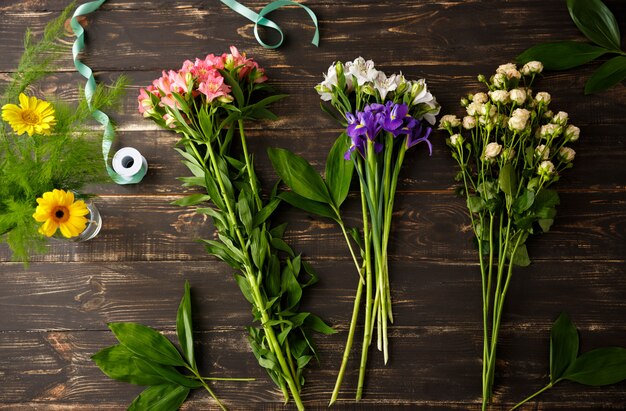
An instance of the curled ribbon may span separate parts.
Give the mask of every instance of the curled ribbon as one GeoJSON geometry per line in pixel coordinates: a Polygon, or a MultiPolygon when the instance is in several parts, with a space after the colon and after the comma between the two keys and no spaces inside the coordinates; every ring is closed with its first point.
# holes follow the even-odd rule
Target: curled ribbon
{"type": "Polygon", "coordinates": [[[115,172],[109,164],[108,158],[111,147],[115,137],[115,131],[110,119],[107,114],[97,109],[94,109],[92,105],[93,97],[96,90],[96,83],[92,69],[81,61],[77,55],[85,49],[85,44],[84,37],[85,31],[78,21],[77,17],[86,15],[97,10],[106,0],[99,0],[86,3],[78,7],[75,11],[70,21],[70,25],[76,37],[72,47],[72,52],[74,64],[78,72],[87,80],[84,91],[86,100],[91,111],[93,118],[101,124],[104,128],[102,144],[102,152],[106,167],[107,172],[112,180],[118,184],[129,184],[138,183],[146,173],[136,175],[129,178],[122,176],[115,172]]]}
{"type": "Polygon", "coordinates": [[[274,49],[281,46],[284,39],[284,35],[280,27],[272,21],[263,16],[285,6],[294,5],[303,8],[309,15],[315,26],[315,33],[311,43],[317,47],[319,44],[319,30],[317,17],[311,9],[300,3],[289,0],[277,0],[270,3],[263,8],[258,14],[235,0],[219,0],[224,4],[242,16],[255,23],[254,30],[255,37],[259,44],[268,49],[274,49]],[[272,45],[264,42],[259,36],[258,29],[259,25],[276,30],[280,34],[280,39],[277,43],[272,45]]]}

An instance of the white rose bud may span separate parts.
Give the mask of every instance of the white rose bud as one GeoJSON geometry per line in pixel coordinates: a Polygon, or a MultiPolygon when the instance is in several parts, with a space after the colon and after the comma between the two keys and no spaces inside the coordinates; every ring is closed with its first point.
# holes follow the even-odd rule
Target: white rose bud
{"type": "Polygon", "coordinates": [[[512,148],[508,148],[504,150],[503,149],[502,155],[506,160],[510,161],[514,159],[516,155],[516,151],[512,148]]]}
{"type": "Polygon", "coordinates": [[[552,119],[554,116],[554,114],[552,110],[547,110],[543,115],[544,118],[547,119],[552,119]]]}
{"type": "Polygon", "coordinates": [[[459,127],[461,125],[461,121],[454,115],[445,115],[441,117],[439,129],[446,129],[459,127]]]}
{"type": "Polygon", "coordinates": [[[567,123],[568,119],[568,113],[566,112],[560,111],[551,119],[552,123],[558,124],[563,126],[567,123]]]}
{"type": "Polygon", "coordinates": [[[475,102],[484,104],[485,103],[488,101],[488,97],[486,93],[481,92],[479,93],[474,94],[473,99],[472,101],[475,102]]]}
{"type": "Polygon", "coordinates": [[[525,109],[517,108],[519,109],[514,110],[511,117],[508,122],[509,128],[514,131],[521,131],[525,129],[527,125],[528,120],[530,116],[530,112],[525,109]]]}
{"type": "Polygon", "coordinates": [[[449,140],[449,144],[453,147],[461,147],[464,141],[463,137],[459,134],[455,134],[451,136],[449,140]]]}
{"type": "Polygon", "coordinates": [[[483,104],[474,102],[471,102],[466,108],[467,114],[470,116],[475,116],[481,113],[483,109],[483,104]]]}
{"type": "Polygon", "coordinates": [[[556,137],[560,135],[562,131],[562,127],[557,124],[551,123],[542,126],[539,131],[539,137],[545,139],[552,138],[556,137]]]}
{"type": "Polygon", "coordinates": [[[462,122],[463,128],[468,129],[472,129],[476,127],[476,121],[475,117],[469,116],[465,116],[462,122]]]}
{"type": "Polygon", "coordinates": [[[578,140],[579,138],[580,133],[580,129],[579,128],[571,124],[566,127],[565,132],[565,138],[569,141],[574,142],[578,140]]]}
{"type": "Polygon", "coordinates": [[[517,69],[516,65],[512,63],[507,63],[509,64],[504,64],[499,66],[496,71],[497,74],[504,74],[507,79],[517,78],[517,79],[521,78],[521,74],[520,73],[517,69]]]}
{"type": "Polygon", "coordinates": [[[542,63],[538,61],[530,61],[523,66],[521,70],[522,74],[526,75],[537,74],[542,72],[544,67],[542,63]]]}
{"type": "Polygon", "coordinates": [[[509,94],[511,100],[519,105],[522,105],[526,100],[527,96],[525,91],[521,89],[512,89],[509,94]]]}
{"type": "Polygon", "coordinates": [[[497,110],[495,106],[490,104],[486,104],[481,107],[480,115],[481,114],[487,117],[491,118],[495,116],[497,114],[497,110]]]}
{"type": "Polygon", "coordinates": [[[535,155],[540,159],[544,160],[548,160],[549,159],[550,149],[544,145],[542,145],[544,144],[537,146],[535,150],[535,155]]]}
{"type": "Polygon", "coordinates": [[[489,95],[494,103],[500,103],[505,104],[509,102],[510,100],[509,92],[506,90],[495,90],[489,92],[489,95]]]}
{"type": "Polygon", "coordinates": [[[492,81],[494,85],[495,86],[499,88],[505,87],[507,78],[505,74],[503,73],[498,73],[493,76],[492,81]]]}
{"type": "Polygon", "coordinates": [[[493,142],[488,144],[485,148],[483,156],[483,159],[488,161],[496,158],[500,153],[502,149],[501,145],[495,142],[493,142]]]}
{"type": "Polygon", "coordinates": [[[551,96],[549,93],[545,92],[538,92],[535,97],[535,101],[539,104],[541,104],[548,105],[551,101],[551,96]]]}
{"type": "Polygon", "coordinates": [[[569,163],[573,161],[575,157],[576,153],[574,150],[568,147],[562,147],[559,151],[559,158],[564,162],[569,163]]]}
{"type": "Polygon", "coordinates": [[[541,176],[546,178],[552,176],[555,172],[555,168],[554,164],[550,161],[544,161],[539,165],[537,173],[541,176]]]}

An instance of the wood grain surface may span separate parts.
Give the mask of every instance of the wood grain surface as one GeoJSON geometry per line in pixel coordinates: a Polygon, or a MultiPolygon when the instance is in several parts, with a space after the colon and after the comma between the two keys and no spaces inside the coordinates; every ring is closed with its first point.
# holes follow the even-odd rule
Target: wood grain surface
{"type": "MultiPolygon", "coordinates": [[[[319,108],[319,99],[313,88],[330,63],[363,55],[385,71],[401,71],[409,78],[425,77],[443,107],[442,113],[459,113],[458,98],[477,89],[476,74],[488,74],[533,44],[545,41],[584,40],[569,17],[564,0],[395,0],[310,0],[305,3],[319,15],[321,35],[320,48],[310,45],[313,28],[302,9],[290,7],[271,14],[288,35],[284,46],[274,51],[261,48],[253,38],[253,25],[215,0],[109,1],[85,20],[88,46],[83,60],[93,67],[99,80],[107,82],[124,73],[132,84],[120,111],[112,114],[120,129],[117,146],[134,146],[148,159],[150,169],[142,184],[131,186],[104,185],[91,187],[105,223],[96,239],[82,244],[51,243],[47,254],[34,257],[29,269],[11,261],[7,245],[0,246],[0,410],[123,410],[142,388],[108,380],[89,359],[92,354],[115,341],[105,324],[112,321],[135,321],[154,327],[174,338],[176,311],[186,278],[191,283],[198,356],[205,375],[257,378],[251,383],[215,383],[215,391],[231,410],[279,410],[296,408],[283,405],[278,391],[250,353],[244,329],[251,322],[250,308],[232,279],[232,269],[208,256],[196,239],[214,236],[212,224],[189,208],[174,207],[170,202],[190,192],[175,179],[187,173],[173,149],[177,136],[158,129],[136,112],[136,93],[164,69],[178,68],[185,59],[223,52],[233,43],[265,66],[275,88],[291,96],[273,106],[280,120],[248,124],[250,145],[265,188],[276,180],[265,152],[268,147],[287,147],[311,160],[319,171],[339,129],[319,108]]],[[[493,410],[505,410],[548,381],[549,329],[561,311],[567,311],[580,330],[582,352],[602,346],[626,346],[626,87],[623,83],[599,95],[583,96],[583,84],[598,64],[546,75],[536,86],[553,94],[553,108],[569,112],[572,122],[582,129],[575,164],[555,187],[562,197],[553,231],[530,241],[531,267],[517,269],[510,289],[500,339],[493,410]]],[[[390,254],[395,323],[390,330],[391,361],[385,366],[379,353],[372,351],[364,400],[354,404],[358,342],[336,410],[474,410],[479,409],[482,337],[479,271],[464,202],[453,194],[455,166],[444,143],[444,133],[435,132],[432,158],[422,147],[409,153],[399,186],[390,254]]],[[[321,360],[308,369],[302,398],[309,409],[325,409],[341,358],[357,279],[339,230],[330,222],[281,205],[277,218],[290,223],[286,238],[320,273],[320,283],[305,294],[304,305],[327,320],[339,333],[317,339],[321,360]]],[[[68,3],[62,0],[0,1],[0,89],[18,63],[27,26],[37,32],[68,3]]],[[[594,389],[565,381],[526,406],[525,410],[571,410],[626,409],[626,382],[594,389]]],[[[59,69],[31,90],[36,93],[76,101],[82,79],[74,70],[69,52],[59,69]]],[[[216,404],[200,391],[191,395],[183,410],[217,409],[216,404]]],[[[626,32],[626,2],[606,0],[622,28],[626,32]]],[[[346,213],[349,222],[359,225],[359,200],[354,192],[349,198],[346,213]]],[[[244,4],[258,11],[266,3],[251,0],[244,4]]]]}

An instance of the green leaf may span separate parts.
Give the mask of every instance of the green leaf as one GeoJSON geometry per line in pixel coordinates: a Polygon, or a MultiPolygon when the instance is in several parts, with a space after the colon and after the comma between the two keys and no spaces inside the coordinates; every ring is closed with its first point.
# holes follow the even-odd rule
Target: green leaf
{"type": "Polygon", "coordinates": [[[327,335],[334,334],[338,332],[332,328],[325,323],[321,318],[313,314],[309,314],[306,318],[303,325],[317,332],[327,335]]]}
{"type": "Polygon", "coordinates": [[[576,67],[594,60],[608,52],[606,49],[591,44],[571,41],[565,41],[561,42],[555,42],[539,44],[532,47],[526,50],[517,57],[518,64],[523,64],[534,60],[541,61],[546,70],[564,70],[576,67]]]}
{"type": "Polygon", "coordinates": [[[250,207],[250,203],[246,194],[247,190],[242,190],[240,193],[238,203],[237,201],[236,207],[240,220],[244,226],[246,234],[250,234],[252,227],[252,215],[250,207]]]}
{"type": "Polygon", "coordinates": [[[346,198],[349,192],[354,170],[354,165],[353,161],[345,161],[344,154],[349,148],[350,143],[347,136],[344,131],[335,142],[328,155],[326,162],[326,183],[333,199],[335,205],[338,209],[346,198]]]}
{"type": "Polygon", "coordinates": [[[515,173],[515,169],[511,163],[507,163],[505,166],[500,169],[499,177],[498,182],[500,188],[505,194],[508,205],[513,201],[513,197],[517,190],[517,176],[515,173]]]}
{"type": "Polygon", "coordinates": [[[517,249],[512,259],[512,263],[517,266],[525,267],[530,265],[531,261],[525,244],[520,244],[517,249]]]}
{"type": "Polygon", "coordinates": [[[268,151],[269,156],[275,170],[281,179],[295,192],[301,196],[311,200],[329,204],[332,204],[332,199],[324,182],[321,177],[309,163],[303,158],[294,154],[287,150],[276,148],[269,148],[268,151]]]}
{"type": "Polygon", "coordinates": [[[309,213],[336,220],[337,218],[335,211],[326,203],[310,200],[299,195],[292,191],[287,191],[279,194],[279,198],[293,206],[309,213]]]}
{"type": "Polygon", "coordinates": [[[552,327],[550,339],[550,379],[553,384],[559,379],[570,365],[575,361],[578,354],[579,344],[579,339],[577,330],[566,313],[562,313],[552,327]]]}
{"type": "Polygon", "coordinates": [[[236,101],[239,108],[241,108],[246,104],[243,92],[237,80],[233,78],[229,72],[225,70],[219,70],[220,74],[222,74],[227,84],[231,87],[231,91],[236,101]]]}
{"type": "Polygon", "coordinates": [[[108,325],[120,343],[130,351],[141,357],[159,364],[178,366],[184,366],[185,362],[173,344],[168,339],[158,332],[151,328],[135,323],[109,323],[108,325]]]}
{"type": "Polygon", "coordinates": [[[200,381],[186,376],[182,374],[173,366],[162,365],[136,356],[135,359],[138,368],[143,372],[151,374],[159,375],[170,383],[191,388],[198,388],[202,386],[200,381]]]}
{"type": "Polygon", "coordinates": [[[614,15],[602,1],[598,0],[567,0],[567,4],[570,15],[572,19],[581,32],[589,39],[595,43],[610,50],[620,50],[620,34],[618,25],[614,15]]]}
{"type": "Polygon", "coordinates": [[[626,56],[618,56],[609,60],[600,66],[592,75],[587,82],[584,90],[585,94],[591,94],[605,90],[617,84],[626,79],[626,56]]]}
{"type": "Polygon", "coordinates": [[[190,389],[186,387],[166,384],[149,387],[140,394],[135,399],[128,408],[128,411],[169,411],[178,410],[184,402],[189,394],[190,389]]]}
{"type": "Polygon", "coordinates": [[[607,348],[599,348],[583,354],[577,358],[565,372],[561,378],[587,385],[594,386],[598,386],[614,384],[626,379],[626,349],[619,347],[609,347],[607,348]]]}
{"type": "Polygon", "coordinates": [[[254,217],[252,223],[252,228],[257,227],[264,223],[273,213],[276,209],[280,203],[280,199],[275,198],[262,208],[254,217]]]}
{"type": "Polygon", "coordinates": [[[115,380],[121,381],[133,384],[146,386],[152,385],[164,384],[167,380],[157,373],[153,373],[145,372],[139,368],[135,360],[135,354],[130,351],[121,345],[115,345],[104,349],[93,355],[91,358],[105,375],[115,380]]]}
{"type": "Polygon", "coordinates": [[[274,249],[285,252],[286,253],[291,257],[295,257],[295,255],[292,249],[285,241],[280,238],[273,237],[271,241],[271,244],[274,249]]]}
{"type": "Polygon", "coordinates": [[[288,266],[283,269],[281,280],[281,289],[285,291],[287,295],[287,303],[284,309],[289,310],[295,307],[299,302],[302,296],[302,288],[291,269],[288,266]]]}
{"type": "Polygon", "coordinates": [[[533,209],[538,211],[541,209],[550,209],[554,207],[559,204],[560,200],[557,192],[553,190],[545,189],[535,195],[535,200],[533,204],[533,209]]]}
{"type": "Polygon", "coordinates": [[[516,213],[521,214],[530,208],[534,202],[535,196],[533,192],[524,188],[519,196],[515,200],[512,205],[513,209],[516,213]]]}
{"type": "Polygon", "coordinates": [[[176,327],[179,344],[185,357],[192,368],[196,369],[196,363],[194,351],[193,331],[192,320],[191,298],[190,295],[190,286],[188,281],[186,281],[184,294],[179,306],[177,314],[176,327]]]}
{"type": "Polygon", "coordinates": [[[467,206],[471,213],[478,213],[484,209],[485,205],[485,204],[484,200],[480,197],[473,195],[467,197],[467,206]]]}
{"type": "Polygon", "coordinates": [[[202,194],[193,194],[188,196],[187,196],[177,200],[176,200],[170,203],[173,205],[184,206],[189,206],[196,205],[200,203],[205,201],[209,201],[211,199],[210,196],[202,194]]]}
{"type": "Polygon", "coordinates": [[[537,221],[540,227],[544,233],[549,231],[554,222],[554,219],[550,218],[544,218],[537,220],[537,221]]]}
{"type": "Polygon", "coordinates": [[[278,296],[280,293],[281,276],[280,269],[280,261],[277,256],[273,254],[269,261],[268,267],[265,278],[265,285],[267,293],[271,296],[278,296]]]}
{"type": "Polygon", "coordinates": [[[234,274],[234,278],[247,301],[252,304],[255,304],[250,285],[247,279],[243,276],[238,274],[234,274]]]}

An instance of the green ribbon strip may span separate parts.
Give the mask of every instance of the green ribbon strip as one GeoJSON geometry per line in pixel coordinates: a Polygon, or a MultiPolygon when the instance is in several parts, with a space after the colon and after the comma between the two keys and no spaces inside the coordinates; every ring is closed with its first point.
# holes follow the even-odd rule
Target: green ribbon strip
{"type": "Polygon", "coordinates": [[[77,17],[86,15],[97,10],[106,0],[98,0],[86,3],[78,7],[71,18],[70,25],[76,37],[72,47],[72,51],[74,64],[78,72],[87,80],[84,91],[86,100],[91,111],[93,118],[103,126],[104,130],[102,144],[102,152],[107,172],[113,181],[118,184],[131,184],[140,182],[146,173],[139,173],[131,177],[123,177],[116,173],[111,167],[108,160],[110,150],[115,137],[115,130],[107,114],[99,110],[92,107],[93,96],[96,90],[96,82],[91,68],[80,61],[78,56],[85,48],[85,44],[84,37],[85,31],[78,21],[77,17]]]}
{"type": "Polygon", "coordinates": [[[234,0],[219,0],[224,4],[242,16],[255,23],[254,30],[254,34],[257,41],[264,47],[270,49],[275,49],[281,46],[284,39],[284,35],[280,27],[272,21],[263,16],[285,6],[294,5],[302,8],[310,15],[315,27],[315,33],[311,43],[318,47],[319,45],[319,30],[317,17],[311,9],[300,3],[289,0],[277,0],[270,3],[263,8],[258,14],[234,0]],[[266,43],[259,37],[258,28],[259,25],[276,30],[280,34],[280,39],[277,44],[271,45],[266,43]]]}

